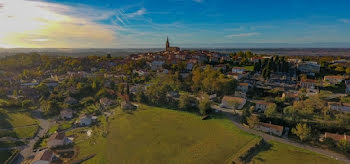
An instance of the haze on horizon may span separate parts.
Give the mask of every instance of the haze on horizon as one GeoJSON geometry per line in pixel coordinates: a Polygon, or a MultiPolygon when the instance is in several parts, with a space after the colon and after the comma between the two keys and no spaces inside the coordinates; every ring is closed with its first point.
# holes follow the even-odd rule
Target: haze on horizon
{"type": "Polygon", "coordinates": [[[350,1],[344,0],[311,0],[307,1],[299,0],[271,0],[267,1],[255,0],[249,1],[233,0],[228,2],[223,0],[170,0],[166,1],[154,0],[122,0],[118,1],[106,0],[95,1],[89,0],[0,0],[0,48],[135,48],[158,48],[163,47],[167,35],[175,46],[186,47],[284,47],[350,47],[350,13],[348,9],[350,1]]]}

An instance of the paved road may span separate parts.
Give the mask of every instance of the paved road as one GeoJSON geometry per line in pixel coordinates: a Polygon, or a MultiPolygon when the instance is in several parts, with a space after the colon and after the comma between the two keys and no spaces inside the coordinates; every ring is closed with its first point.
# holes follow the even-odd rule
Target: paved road
{"type": "Polygon", "coordinates": [[[40,127],[39,131],[36,136],[29,140],[29,143],[23,147],[21,149],[20,156],[12,163],[19,164],[25,159],[34,155],[33,150],[34,144],[38,141],[40,137],[42,137],[46,134],[49,129],[54,123],[55,122],[44,119],[41,118],[41,114],[39,113],[33,113],[34,117],[39,121],[39,125],[40,127]]]}
{"type": "Polygon", "coordinates": [[[274,136],[255,130],[248,128],[244,126],[240,123],[240,116],[234,116],[233,113],[236,113],[232,110],[224,110],[226,109],[214,108],[221,111],[227,115],[238,128],[246,132],[263,137],[266,141],[268,141],[272,140],[287,144],[289,144],[297,147],[306,149],[323,155],[330,157],[334,159],[344,161],[342,162],[348,163],[350,164],[350,159],[343,155],[332,151],[319,148],[311,146],[294,141],[278,137],[274,136]]]}

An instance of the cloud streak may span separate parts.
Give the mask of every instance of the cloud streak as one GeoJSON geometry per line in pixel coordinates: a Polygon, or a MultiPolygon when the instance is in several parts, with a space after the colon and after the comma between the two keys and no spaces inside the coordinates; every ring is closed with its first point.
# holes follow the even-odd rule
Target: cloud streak
{"type": "Polygon", "coordinates": [[[348,24],[350,23],[350,19],[338,19],[338,21],[343,23],[348,24]]]}
{"type": "Polygon", "coordinates": [[[248,37],[260,35],[260,33],[256,32],[251,32],[249,33],[244,33],[234,34],[228,35],[225,37],[229,38],[242,37],[248,37]]]}

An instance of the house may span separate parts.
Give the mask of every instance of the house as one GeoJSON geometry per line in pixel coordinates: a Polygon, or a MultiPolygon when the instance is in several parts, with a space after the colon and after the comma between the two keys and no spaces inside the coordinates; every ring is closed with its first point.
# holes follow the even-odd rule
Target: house
{"type": "Polygon", "coordinates": [[[224,96],[223,98],[220,106],[224,108],[235,109],[242,109],[243,107],[246,103],[246,99],[239,97],[224,96]]]}
{"type": "Polygon", "coordinates": [[[154,71],[158,69],[162,68],[162,67],[165,62],[163,61],[152,61],[152,63],[150,65],[152,71],[154,71]]]}
{"type": "Polygon", "coordinates": [[[77,123],[81,126],[87,126],[91,125],[92,121],[91,117],[86,115],[82,115],[81,117],[80,115],[78,122],[77,123]]]}
{"type": "Polygon", "coordinates": [[[54,157],[54,155],[52,151],[48,149],[44,150],[43,150],[37,153],[31,163],[32,164],[50,164],[52,161],[54,157]]]}
{"type": "Polygon", "coordinates": [[[245,71],[245,69],[241,67],[233,67],[232,69],[232,73],[234,73],[243,74],[245,71]]]}
{"type": "Polygon", "coordinates": [[[344,77],[339,75],[335,75],[337,76],[324,76],[324,81],[329,82],[331,84],[337,84],[341,83],[344,79],[344,77]]]}
{"type": "Polygon", "coordinates": [[[242,79],[245,75],[246,74],[236,73],[229,72],[228,74],[227,72],[227,76],[231,78],[233,78],[237,80],[238,80],[242,79]]]}
{"type": "Polygon", "coordinates": [[[121,103],[121,108],[124,110],[131,110],[136,109],[136,106],[130,103],[130,101],[124,101],[122,102],[121,103]]]}
{"type": "Polygon", "coordinates": [[[60,115],[61,119],[71,119],[73,116],[73,111],[71,109],[67,108],[65,109],[64,109],[60,111],[60,115]]]}
{"type": "Polygon", "coordinates": [[[310,62],[305,62],[297,64],[298,70],[305,73],[312,74],[319,73],[320,71],[320,65],[316,62],[308,61],[310,62]]]}
{"type": "Polygon", "coordinates": [[[264,112],[268,107],[270,105],[275,104],[273,103],[259,100],[258,101],[254,101],[255,105],[256,103],[255,107],[255,111],[262,112],[264,112]]]}
{"type": "Polygon", "coordinates": [[[267,123],[259,122],[259,123],[255,128],[266,133],[268,133],[273,134],[278,136],[282,136],[284,127],[282,126],[271,124],[272,123],[267,123]]]}
{"type": "Polygon", "coordinates": [[[194,64],[190,62],[188,64],[187,62],[186,69],[188,71],[192,71],[192,70],[194,66],[194,64]]]}
{"type": "Polygon", "coordinates": [[[241,91],[245,93],[247,92],[249,88],[249,84],[247,83],[239,83],[237,87],[237,90],[241,91]]]}
{"type": "Polygon", "coordinates": [[[345,134],[341,135],[342,134],[338,134],[326,132],[325,133],[321,138],[320,140],[322,141],[326,138],[329,138],[335,141],[345,140],[349,142],[350,142],[350,136],[345,134]]]}
{"type": "Polygon", "coordinates": [[[334,110],[345,112],[350,112],[350,103],[333,102],[328,102],[328,105],[329,109],[334,110]]]}
{"type": "Polygon", "coordinates": [[[70,97],[66,97],[68,98],[65,98],[64,103],[70,105],[74,105],[78,103],[78,101],[74,98],[70,97]]]}
{"type": "Polygon", "coordinates": [[[235,90],[234,96],[237,97],[246,98],[246,92],[236,91],[235,90]]]}
{"type": "Polygon", "coordinates": [[[56,132],[50,136],[47,142],[48,147],[50,148],[60,146],[66,145],[71,143],[72,141],[70,140],[66,137],[64,132],[60,132],[58,133],[56,132]]]}
{"type": "Polygon", "coordinates": [[[314,89],[319,86],[320,86],[320,82],[318,80],[308,79],[302,79],[299,84],[301,88],[302,87],[303,88],[314,89]]]}
{"type": "Polygon", "coordinates": [[[102,98],[99,100],[100,104],[104,107],[108,107],[116,103],[115,102],[115,101],[112,100],[108,98],[104,97],[105,98],[102,98]]]}

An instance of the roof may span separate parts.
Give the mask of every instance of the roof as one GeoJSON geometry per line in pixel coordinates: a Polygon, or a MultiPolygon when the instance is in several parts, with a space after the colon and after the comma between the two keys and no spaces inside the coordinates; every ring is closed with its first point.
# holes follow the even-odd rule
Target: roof
{"type": "Polygon", "coordinates": [[[59,112],[62,114],[68,114],[73,113],[72,109],[68,108],[64,109],[59,112]]]}
{"type": "Polygon", "coordinates": [[[65,133],[63,132],[58,132],[60,133],[55,132],[57,133],[52,134],[49,139],[49,141],[56,140],[63,140],[65,137],[65,133]]]}
{"type": "Polygon", "coordinates": [[[330,138],[336,141],[344,140],[345,139],[350,142],[350,136],[348,135],[342,134],[344,135],[338,134],[333,133],[325,132],[325,138],[330,138]]]}
{"type": "Polygon", "coordinates": [[[325,79],[336,79],[340,80],[344,79],[344,77],[340,75],[334,75],[330,76],[324,76],[325,79]]]}
{"type": "Polygon", "coordinates": [[[308,79],[301,79],[301,82],[314,83],[318,83],[318,80],[308,79]]]}
{"type": "Polygon", "coordinates": [[[41,151],[35,155],[34,159],[32,160],[35,161],[43,160],[46,161],[51,161],[52,159],[53,152],[50,150],[46,149],[46,150],[41,151]]]}
{"type": "Polygon", "coordinates": [[[266,127],[280,131],[283,131],[283,126],[271,124],[272,123],[267,123],[259,122],[259,125],[262,126],[266,127]]]}
{"type": "Polygon", "coordinates": [[[247,83],[239,83],[239,86],[249,86],[249,84],[247,83]]]}
{"type": "Polygon", "coordinates": [[[254,100],[256,101],[252,101],[256,104],[261,104],[268,105],[273,104],[273,103],[260,100],[254,100]]]}
{"type": "Polygon", "coordinates": [[[222,100],[224,101],[235,102],[243,103],[245,100],[244,98],[239,97],[225,96],[224,96],[222,100]]]}

